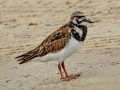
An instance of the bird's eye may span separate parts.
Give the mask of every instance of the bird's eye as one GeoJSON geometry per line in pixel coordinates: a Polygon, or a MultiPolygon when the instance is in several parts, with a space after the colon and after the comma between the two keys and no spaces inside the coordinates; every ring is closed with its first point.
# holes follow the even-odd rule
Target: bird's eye
{"type": "Polygon", "coordinates": [[[80,19],[80,18],[84,18],[84,16],[75,16],[80,19]]]}
{"type": "Polygon", "coordinates": [[[75,16],[78,18],[80,18],[80,16],[75,16]]]}

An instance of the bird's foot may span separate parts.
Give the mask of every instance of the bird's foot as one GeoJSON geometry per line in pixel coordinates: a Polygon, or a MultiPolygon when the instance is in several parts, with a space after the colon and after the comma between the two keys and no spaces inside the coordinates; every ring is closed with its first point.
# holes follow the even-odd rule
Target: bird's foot
{"type": "Polygon", "coordinates": [[[79,74],[72,74],[67,77],[69,77],[73,79],[75,79],[81,75],[81,73],[77,73],[79,74]]]}
{"type": "Polygon", "coordinates": [[[72,79],[68,77],[66,77],[61,79],[64,81],[70,81],[72,79]]]}
{"type": "Polygon", "coordinates": [[[81,75],[81,73],[77,73],[79,74],[72,74],[68,76],[67,76],[64,78],[61,79],[64,81],[69,81],[73,79],[75,79],[81,75]]]}

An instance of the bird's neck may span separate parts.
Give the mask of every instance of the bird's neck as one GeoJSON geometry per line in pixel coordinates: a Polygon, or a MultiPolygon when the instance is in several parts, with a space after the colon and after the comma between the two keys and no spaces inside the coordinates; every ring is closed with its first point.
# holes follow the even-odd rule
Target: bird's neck
{"type": "Polygon", "coordinates": [[[71,21],[70,20],[70,24],[74,27],[78,27],[81,32],[82,30],[81,41],[84,41],[86,37],[87,33],[87,26],[81,23],[82,22],[75,23],[71,21]]]}

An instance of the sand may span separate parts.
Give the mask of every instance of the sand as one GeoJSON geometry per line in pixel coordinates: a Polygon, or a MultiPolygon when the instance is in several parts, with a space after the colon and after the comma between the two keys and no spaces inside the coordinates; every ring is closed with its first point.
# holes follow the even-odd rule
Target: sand
{"type": "Polygon", "coordinates": [[[64,90],[119,90],[120,88],[120,0],[0,0],[0,90],[64,90]],[[29,62],[20,66],[17,61],[13,58],[28,51],[35,48],[37,46],[51,33],[69,21],[69,18],[72,12],[77,11],[77,10],[81,11],[85,13],[87,18],[88,18],[95,22],[92,24],[87,24],[88,28],[88,34],[86,39],[82,47],[73,55],[66,59],[65,64],[69,74],[80,73],[82,75],[78,78],[67,82],[61,81],[57,66],[58,62],[54,61],[44,63],[38,62],[29,62]]]}

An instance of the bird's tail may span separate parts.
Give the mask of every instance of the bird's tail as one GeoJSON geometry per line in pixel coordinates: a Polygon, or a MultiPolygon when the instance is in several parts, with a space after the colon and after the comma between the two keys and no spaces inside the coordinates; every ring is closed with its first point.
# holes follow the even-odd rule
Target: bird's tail
{"type": "Polygon", "coordinates": [[[36,57],[37,57],[38,49],[33,49],[35,50],[32,50],[26,53],[16,57],[14,58],[19,60],[16,61],[20,61],[19,64],[22,64],[27,62],[31,60],[36,57]]]}

